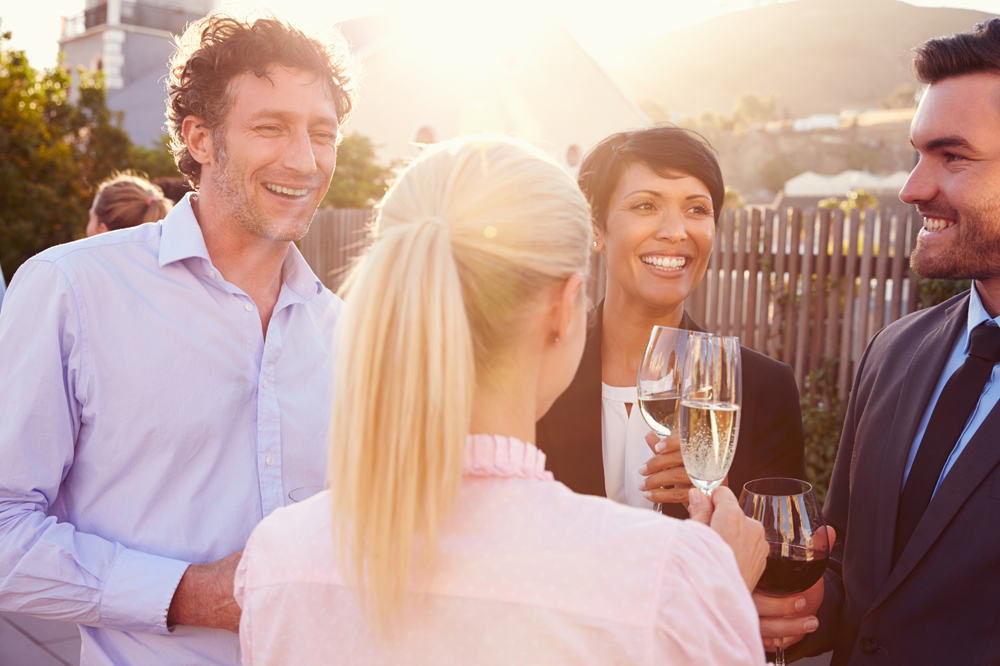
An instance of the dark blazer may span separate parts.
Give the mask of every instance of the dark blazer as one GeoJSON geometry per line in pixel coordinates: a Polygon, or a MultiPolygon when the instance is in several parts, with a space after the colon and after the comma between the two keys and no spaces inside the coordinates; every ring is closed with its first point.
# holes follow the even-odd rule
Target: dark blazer
{"type": "Polygon", "coordinates": [[[988,416],[944,479],[894,568],[891,564],[896,519],[906,460],[917,429],[958,335],[966,328],[969,297],[967,292],[938,306],[911,314],[883,329],[869,345],[859,365],[824,513],[839,535],[835,553],[843,561],[843,577],[828,571],[819,628],[796,653],[816,653],[835,647],[832,665],[924,664],[1000,665],[1000,504],[1000,405],[988,416]]]}
{"type": "MultiPolygon", "coordinates": [[[[737,447],[729,475],[729,486],[738,497],[744,483],[752,479],[776,476],[804,478],[804,439],[797,387],[790,367],[757,352],[741,347],[742,381],[742,407],[737,447]]],[[[591,321],[581,363],[571,384],[537,425],[538,446],[546,455],[546,468],[560,481],[576,492],[601,496],[606,494],[603,468],[601,350],[602,327],[601,318],[602,304],[591,313],[591,321]]],[[[687,517],[682,505],[664,505],[665,512],[678,517],[687,517]]],[[[694,331],[704,331],[685,314],[681,328],[694,331]]]]}

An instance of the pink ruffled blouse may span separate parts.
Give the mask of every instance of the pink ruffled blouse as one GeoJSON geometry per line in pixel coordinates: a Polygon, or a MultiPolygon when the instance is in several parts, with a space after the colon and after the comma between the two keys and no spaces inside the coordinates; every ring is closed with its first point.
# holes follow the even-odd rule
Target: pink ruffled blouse
{"type": "Polygon", "coordinates": [[[236,575],[235,596],[242,609],[240,636],[243,664],[436,666],[477,664],[712,665],[765,664],[757,615],[730,548],[709,528],[599,498],[574,494],[544,470],[544,454],[532,445],[507,437],[476,435],[468,438],[459,496],[451,522],[441,538],[434,572],[429,582],[412,586],[407,614],[388,641],[370,634],[366,614],[342,578],[333,554],[329,492],[324,492],[299,504],[277,510],[257,526],[245,550],[236,575]]]}

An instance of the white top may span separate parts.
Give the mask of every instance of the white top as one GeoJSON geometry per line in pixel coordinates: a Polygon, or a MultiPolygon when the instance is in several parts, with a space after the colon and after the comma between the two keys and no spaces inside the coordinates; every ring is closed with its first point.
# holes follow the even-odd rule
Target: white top
{"type": "Polygon", "coordinates": [[[453,513],[443,529],[433,570],[411,582],[407,613],[391,631],[391,641],[370,632],[366,612],[342,576],[333,552],[330,491],[275,512],[254,530],[236,573],[235,598],[243,610],[239,635],[244,666],[507,666],[511,665],[762,666],[765,662],[756,611],[729,547],[713,530],[693,521],[681,521],[572,492],[544,470],[544,455],[530,444],[499,436],[475,435],[468,438],[460,487],[453,513]]]}
{"type": "Polygon", "coordinates": [[[602,382],[602,441],[606,491],[607,497],[620,503],[639,508],[653,509],[653,503],[644,497],[638,485],[644,478],[639,472],[639,468],[654,455],[644,438],[652,431],[643,418],[638,407],[636,386],[619,387],[611,386],[602,382]],[[626,404],[632,404],[630,412],[626,409],[626,404]]]}

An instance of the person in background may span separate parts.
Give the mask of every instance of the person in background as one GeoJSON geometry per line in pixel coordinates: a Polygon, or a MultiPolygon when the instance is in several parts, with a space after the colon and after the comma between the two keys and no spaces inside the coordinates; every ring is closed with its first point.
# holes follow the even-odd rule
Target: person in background
{"type": "Polygon", "coordinates": [[[354,102],[353,70],[345,43],[334,35],[310,36],[272,16],[244,19],[215,12],[187,27],[170,64],[168,120],[178,168],[196,188],[157,224],[143,224],[48,249],[25,262],[13,277],[0,321],[0,385],[18,388],[0,393],[0,610],[77,623],[81,631],[81,663],[89,665],[188,664],[231,666],[239,662],[239,610],[233,598],[233,578],[241,551],[256,523],[289,501],[292,490],[322,484],[326,462],[335,332],[341,301],[317,279],[293,243],[305,234],[333,176],[339,132],[354,102]]]}
{"type": "Polygon", "coordinates": [[[90,210],[86,233],[88,237],[114,230],[132,227],[148,222],[154,222],[163,219],[173,206],[173,202],[164,197],[162,190],[145,179],[132,173],[119,173],[108,178],[99,185],[90,210]]]}
{"type": "Polygon", "coordinates": [[[834,650],[832,665],[899,664],[1000,664],[1000,572],[997,565],[1000,549],[1000,383],[1000,143],[1000,17],[979,24],[974,31],[930,40],[917,48],[914,63],[917,76],[927,86],[913,119],[909,136],[920,158],[899,195],[925,218],[911,256],[911,268],[926,279],[973,279],[972,289],[937,306],[912,313],[881,330],[870,343],[858,366],[824,512],[828,522],[843,537],[832,556],[843,563],[842,572],[829,569],[824,580],[802,595],[779,598],[757,596],[764,639],[792,644],[803,638],[803,616],[819,615],[819,629],[792,647],[800,656],[834,650]]]}
{"type": "MultiPolygon", "coordinates": [[[[608,497],[631,506],[650,508],[657,502],[668,515],[685,518],[690,480],[681,460],[679,436],[658,441],[637,409],[636,377],[653,325],[698,331],[702,328],[685,312],[684,303],[705,276],[724,199],[723,177],[712,148],[697,133],[671,126],[656,126],[609,136],[589,151],[581,166],[578,180],[593,210],[592,252],[602,253],[607,269],[606,298],[593,310],[581,365],[569,388],[538,423],[538,443],[555,478],[578,492],[608,497]]],[[[726,484],[738,496],[745,481],[767,477],[804,477],[804,439],[798,392],[791,367],[742,346],[742,410],[737,446],[726,484]]]]}
{"type": "Polygon", "coordinates": [[[587,300],[582,290],[589,261],[590,215],[587,202],[567,172],[539,151],[509,138],[465,138],[427,148],[392,186],[378,209],[375,244],[348,279],[341,344],[352,351],[341,356],[336,370],[329,472],[331,489],[270,516],[255,529],[237,571],[236,598],[242,609],[240,636],[244,664],[428,664],[764,664],[750,592],[763,569],[766,548],[761,525],[744,516],[728,488],[695,500],[692,513],[719,533],[693,520],[679,521],[571,491],[545,471],[545,457],[533,444],[536,422],[573,378],[584,346],[587,300]]]}

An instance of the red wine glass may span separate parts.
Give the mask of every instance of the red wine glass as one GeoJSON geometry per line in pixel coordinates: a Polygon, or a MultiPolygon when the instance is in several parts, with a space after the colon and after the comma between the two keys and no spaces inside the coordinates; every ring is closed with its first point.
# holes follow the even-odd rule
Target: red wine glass
{"type": "MultiPolygon", "coordinates": [[[[763,524],[769,551],[765,570],[757,585],[757,591],[774,596],[785,596],[801,593],[812,587],[822,576],[827,567],[830,545],[824,519],[810,484],[804,481],[788,478],[768,478],[746,482],[741,494],[740,505],[746,515],[763,524]]],[[[784,649],[779,644],[775,651],[775,666],[785,666],[784,649]]]]}

